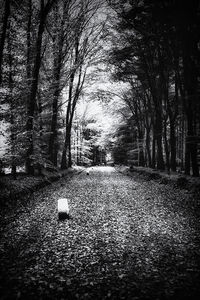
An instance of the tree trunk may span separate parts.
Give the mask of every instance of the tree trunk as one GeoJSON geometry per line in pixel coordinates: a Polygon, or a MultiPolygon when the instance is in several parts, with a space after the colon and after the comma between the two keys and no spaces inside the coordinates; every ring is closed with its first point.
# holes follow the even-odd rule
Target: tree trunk
{"type": "Polygon", "coordinates": [[[8,20],[10,13],[10,0],[5,0],[4,14],[3,19],[3,23],[1,36],[0,43],[0,85],[2,82],[2,70],[3,56],[3,52],[5,43],[6,35],[8,20]]]}
{"type": "Polygon", "coordinates": [[[195,114],[197,106],[196,104],[197,100],[197,97],[195,93],[197,93],[195,85],[196,77],[193,70],[190,69],[189,64],[190,63],[186,63],[186,57],[184,61],[185,65],[185,69],[184,72],[186,73],[188,71],[187,75],[185,74],[186,79],[185,77],[186,84],[185,82],[187,93],[187,102],[185,107],[186,111],[187,121],[187,133],[185,149],[186,149],[185,158],[185,173],[186,175],[190,175],[190,166],[192,166],[192,170],[193,176],[199,177],[199,170],[197,156],[197,143],[195,139],[196,135],[196,116],[195,114]],[[189,72],[191,76],[187,78],[188,74],[189,72]]]}
{"type": "Polygon", "coordinates": [[[147,131],[146,138],[146,149],[147,153],[148,167],[150,167],[151,169],[152,165],[151,153],[150,148],[150,132],[147,131]]]}
{"type": "Polygon", "coordinates": [[[145,165],[145,161],[143,147],[143,133],[141,132],[139,132],[138,144],[139,152],[139,160],[138,158],[139,162],[139,166],[143,166],[145,165]]]}
{"type": "Polygon", "coordinates": [[[171,168],[172,171],[176,172],[176,141],[175,128],[175,124],[172,122],[170,122],[170,146],[171,158],[170,162],[171,168]]]}
{"type": "MultiPolygon", "coordinates": [[[[71,102],[74,101],[73,96],[73,92],[74,80],[76,72],[76,67],[72,72],[69,79],[69,92],[67,109],[66,116],[66,128],[65,141],[62,155],[61,164],[61,169],[65,169],[71,164],[71,129],[73,116],[75,107],[72,107],[75,105],[71,102]],[[67,161],[66,155],[70,156],[69,158],[68,156],[68,164],[67,161]],[[70,146],[70,150],[69,148],[70,146]],[[70,158],[70,162],[69,160],[70,158]]],[[[79,49],[79,41],[77,38],[75,45],[75,54],[74,65],[75,67],[78,61],[79,49]]]]}
{"type": "Polygon", "coordinates": [[[192,166],[193,176],[198,177],[199,175],[198,159],[197,158],[197,145],[195,142],[191,144],[191,156],[192,166]]]}
{"type": "Polygon", "coordinates": [[[58,103],[60,92],[60,76],[61,66],[59,61],[58,66],[59,66],[55,72],[55,84],[53,98],[53,111],[51,123],[51,133],[49,143],[49,157],[52,162],[56,167],[57,165],[57,155],[58,151],[57,132],[57,128],[58,110],[58,103]]]}
{"type": "Polygon", "coordinates": [[[164,170],[165,168],[163,156],[162,138],[162,123],[161,112],[156,109],[156,113],[155,128],[155,135],[157,147],[157,168],[160,170],[164,170]]]}
{"type": "Polygon", "coordinates": [[[182,32],[183,60],[184,83],[185,95],[186,95],[185,100],[184,106],[187,119],[187,129],[185,165],[185,173],[189,175],[190,173],[190,165],[192,166],[192,170],[193,176],[199,176],[199,170],[197,156],[197,144],[195,140],[196,134],[196,112],[198,108],[197,104],[199,100],[198,82],[199,68],[198,62],[199,60],[199,48],[198,50],[199,43],[199,39],[196,37],[198,33],[198,26],[197,26],[199,18],[198,13],[199,5],[199,1],[193,1],[192,3],[188,2],[185,7],[191,12],[187,14],[185,21],[183,26],[182,24],[182,32]],[[193,21],[191,24],[191,17],[193,21]]]}
{"type": "Polygon", "coordinates": [[[177,146],[178,134],[176,138],[176,125],[175,125],[178,114],[179,106],[179,78],[178,71],[179,73],[179,68],[177,67],[178,61],[177,56],[175,59],[175,102],[173,106],[174,107],[173,111],[170,107],[169,101],[167,102],[168,104],[169,113],[170,131],[170,162],[171,170],[175,172],[176,172],[177,162],[176,163],[177,151],[177,146]]]}
{"type": "MultiPolygon", "coordinates": [[[[54,47],[54,69],[53,76],[54,80],[53,81],[54,87],[52,112],[53,112],[52,116],[51,125],[51,132],[49,142],[49,157],[52,162],[56,167],[57,165],[58,146],[57,133],[57,129],[58,109],[58,105],[60,93],[60,82],[62,62],[63,48],[63,39],[64,31],[63,33],[64,19],[64,15],[65,11],[63,8],[63,13],[62,17],[61,26],[59,33],[57,31],[54,35],[54,39],[53,43],[54,47]]],[[[58,6],[56,6],[55,9],[55,22],[57,23],[58,6]]]]}
{"type": "Polygon", "coordinates": [[[156,144],[155,129],[155,125],[153,125],[153,133],[152,148],[152,168],[155,168],[156,164],[156,144]]]}
{"type": "Polygon", "coordinates": [[[62,170],[67,169],[67,157],[66,159],[67,151],[67,146],[65,142],[64,147],[62,153],[61,164],[61,168],[62,170]]]}
{"type": "Polygon", "coordinates": [[[32,164],[32,160],[31,156],[33,155],[33,125],[35,109],[36,101],[36,96],[38,85],[39,72],[41,63],[41,54],[42,38],[44,30],[44,20],[42,15],[41,13],[41,18],[38,31],[36,47],[36,56],[34,64],[33,75],[30,94],[28,106],[28,117],[26,129],[27,129],[29,141],[29,144],[27,152],[27,158],[26,163],[27,173],[32,174],[34,174],[34,169],[32,164]]]}
{"type": "Polygon", "coordinates": [[[169,158],[170,156],[169,151],[169,147],[167,137],[167,132],[166,121],[165,119],[164,130],[164,141],[165,149],[166,161],[167,171],[170,172],[170,158],[169,158]]]}
{"type": "Polygon", "coordinates": [[[190,175],[190,169],[192,166],[192,170],[193,176],[198,177],[199,175],[199,170],[197,156],[197,142],[195,138],[194,130],[192,122],[193,120],[193,118],[191,110],[189,111],[187,115],[187,119],[188,129],[187,133],[185,149],[185,173],[186,175],[190,175]]]}
{"type": "Polygon", "coordinates": [[[10,124],[10,142],[11,160],[11,173],[13,177],[13,179],[17,179],[16,169],[17,171],[16,164],[16,138],[15,119],[16,115],[15,110],[15,103],[13,93],[14,81],[13,83],[14,69],[12,49],[12,44],[10,36],[11,29],[11,24],[10,20],[7,24],[8,38],[7,48],[8,54],[8,60],[9,74],[8,78],[9,92],[8,96],[9,100],[10,116],[9,120],[10,124]]]}
{"type": "Polygon", "coordinates": [[[63,149],[62,153],[61,164],[61,169],[67,169],[68,167],[68,157],[67,157],[69,150],[68,152],[68,148],[70,144],[70,131],[69,124],[67,124],[66,127],[65,140],[63,149]]]}
{"type": "Polygon", "coordinates": [[[72,111],[72,96],[73,86],[74,82],[75,72],[73,72],[70,77],[69,95],[68,99],[68,103],[66,115],[66,125],[65,136],[65,140],[62,154],[61,165],[61,169],[67,169],[68,165],[66,154],[67,156],[69,152],[68,148],[70,144],[70,141],[69,141],[71,134],[70,129],[71,131],[70,124],[70,119],[72,111]]]}
{"type": "Polygon", "coordinates": [[[45,25],[46,18],[48,13],[50,9],[53,4],[53,1],[48,1],[45,7],[44,6],[44,0],[41,1],[40,19],[37,37],[36,44],[36,55],[34,63],[32,78],[32,82],[31,83],[29,100],[27,112],[28,112],[28,118],[27,122],[26,127],[28,134],[28,138],[29,142],[28,149],[26,155],[26,170],[28,174],[34,174],[33,160],[32,158],[34,147],[33,134],[34,126],[33,128],[36,102],[36,97],[38,85],[39,73],[40,68],[41,64],[41,55],[42,41],[45,25]]]}
{"type": "Polygon", "coordinates": [[[29,0],[28,4],[29,8],[28,18],[27,29],[27,58],[26,67],[27,79],[27,83],[28,87],[29,87],[31,76],[31,32],[32,16],[32,0],[29,0]]]}
{"type": "Polygon", "coordinates": [[[70,131],[68,139],[68,168],[71,168],[72,166],[72,162],[71,147],[71,128],[70,131]]]}

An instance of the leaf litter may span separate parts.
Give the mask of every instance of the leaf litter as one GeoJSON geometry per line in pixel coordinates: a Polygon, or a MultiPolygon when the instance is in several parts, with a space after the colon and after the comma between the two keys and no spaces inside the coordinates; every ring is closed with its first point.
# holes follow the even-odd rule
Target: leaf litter
{"type": "Polygon", "coordinates": [[[112,168],[100,167],[91,169],[89,177],[84,172],[74,177],[70,180],[63,178],[59,181],[35,193],[32,198],[17,217],[13,211],[13,217],[7,225],[3,227],[0,246],[1,262],[1,299],[63,299],[191,299],[199,295],[200,256],[199,249],[199,217],[194,206],[199,204],[192,194],[161,184],[136,178],[130,178],[119,173],[112,168]],[[71,219],[59,222],[57,212],[57,200],[62,197],[68,198],[71,219]]]}

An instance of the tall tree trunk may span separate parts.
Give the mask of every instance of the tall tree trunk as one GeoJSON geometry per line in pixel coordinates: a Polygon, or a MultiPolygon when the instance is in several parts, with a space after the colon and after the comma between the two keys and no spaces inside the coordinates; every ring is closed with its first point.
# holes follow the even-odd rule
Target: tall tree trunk
{"type": "MultiPolygon", "coordinates": [[[[10,105],[10,120],[11,136],[10,134],[11,142],[11,157],[12,155],[11,162],[11,173],[13,177],[13,179],[16,179],[17,177],[16,158],[16,144],[15,119],[14,111],[15,107],[13,96],[13,62],[12,55],[11,50],[12,52],[12,47],[10,37],[8,39],[8,51],[9,71],[9,95],[10,101],[9,99],[10,105]]],[[[8,30],[10,33],[11,28],[10,29],[10,23],[8,26],[8,30]]]]}
{"type": "Polygon", "coordinates": [[[67,169],[67,157],[66,159],[67,151],[67,140],[65,136],[64,148],[63,146],[63,148],[61,162],[61,168],[62,170],[67,169]]]}
{"type": "Polygon", "coordinates": [[[175,172],[176,172],[177,162],[176,163],[177,149],[177,144],[176,131],[176,127],[175,123],[178,115],[179,103],[179,89],[178,91],[179,85],[178,73],[177,60],[178,60],[176,57],[175,62],[176,60],[175,66],[176,70],[175,71],[175,97],[174,110],[174,114],[172,111],[169,104],[169,100],[168,102],[169,112],[170,132],[170,162],[171,170],[175,172]]]}
{"type": "Polygon", "coordinates": [[[156,143],[155,128],[155,123],[153,126],[153,132],[152,147],[152,168],[155,168],[156,164],[156,143]]]}
{"type": "Polygon", "coordinates": [[[61,53],[59,53],[59,56],[57,60],[55,57],[54,64],[54,84],[53,103],[53,110],[51,124],[51,133],[49,143],[49,157],[52,162],[56,167],[57,165],[58,143],[57,138],[57,129],[58,109],[58,104],[60,93],[60,82],[61,62],[61,53]]]}
{"type": "Polygon", "coordinates": [[[72,161],[71,146],[71,129],[70,127],[70,131],[68,139],[68,168],[71,168],[72,166],[72,161]]]}
{"type": "Polygon", "coordinates": [[[71,145],[71,133],[73,120],[76,106],[81,91],[84,83],[86,72],[85,70],[81,83],[82,71],[82,66],[80,66],[79,71],[79,76],[78,81],[76,86],[76,90],[73,98],[73,102],[72,104],[70,117],[69,122],[69,129],[68,146],[69,144],[68,151],[68,167],[71,167],[72,165],[71,145]]]}
{"type": "Polygon", "coordinates": [[[167,171],[170,172],[170,157],[169,148],[167,136],[167,127],[166,123],[167,123],[165,119],[164,126],[164,143],[165,147],[166,163],[167,171]]]}
{"type": "Polygon", "coordinates": [[[68,160],[67,156],[68,152],[68,148],[70,143],[69,141],[70,137],[70,131],[69,124],[66,124],[65,137],[64,145],[62,153],[61,164],[61,169],[67,169],[68,167],[68,160]]]}
{"type": "Polygon", "coordinates": [[[4,12],[3,21],[2,31],[1,35],[0,44],[0,85],[2,82],[2,70],[3,56],[3,52],[5,43],[6,35],[8,20],[10,13],[10,0],[5,0],[4,12]]]}
{"type": "MultiPolygon", "coordinates": [[[[69,79],[69,92],[67,109],[66,116],[66,121],[65,140],[62,154],[61,163],[61,169],[66,169],[71,163],[72,162],[67,161],[66,157],[67,153],[69,157],[70,154],[70,161],[71,159],[71,129],[72,123],[71,123],[73,116],[72,114],[74,113],[73,109],[73,105],[72,101],[74,101],[73,96],[73,92],[74,80],[77,69],[75,68],[72,72],[69,79]],[[69,148],[70,145],[70,150],[69,148]]],[[[79,42],[78,37],[75,44],[75,53],[74,66],[76,66],[78,61],[79,51],[79,42]]]]}
{"type": "MultiPolygon", "coordinates": [[[[2,72],[3,56],[3,52],[5,44],[6,35],[8,20],[10,13],[10,0],[5,0],[4,9],[3,22],[1,35],[0,40],[0,86],[2,83],[2,72]]],[[[3,164],[1,158],[0,160],[0,174],[3,173],[2,168],[3,164]]]]}
{"type": "Polygon", "coordinates": [[[152,165],[151,153],[150,148],[150,131],[147,130],[146,137],[146,149],[147,153],[148,167],[150,167],[151,169],[152,165]]]}
{"type": "Polygon", "coordinates": [[[72,96],[73,86],[74,82],[75,72],[73,72],[70,77],[70,81],[69,92],[68,102],[66,116],[66,123],[65,136],[65,140],[62,154],[61,163],[61,169],[67,169],[68,165],[68,162],[66,156],[68,153],[69,141],[71,133],[70,122],[70,117],[72,110],[72,96]]]}
{"type": "Polygon", "coordinates": [[[196,112],[198,107],[197,103],[199,100],[198,82],[199,70],[199,39],[197,38],[198,34],[199,14],[198,16],[199,8],[199,1],[190,2],[189,1],[184,4],[186,10],[187,8],[184,25],[182,23],[182,35],[183,57],[184,84],[185,94],[186,96],[184,105],[187,118],[187,126],[186,149],[185,174],[190,174],[190,166],[191,164],[193,176],[199,176],[199,170],[197,157],[196,126],[196,112]]]}
{"type": "MultiPolygon", "coordinates": [[[[53,43],[54,51],[54,61],[53,82],[54,88],[53,97],[52,117],[51,124],[51,132],[49,142],[49,157],[52,163],[56,166],[57,166],[58,145],[57,134],[58,111],[58,107],[60,92],[60,85],[61,69],[62,65],[63,45],[64,33],[63,29],[64,23],[64,17],[66,7],[64,5],[63,9],[63,13],[61,23],[61,25],[58,33],[58,28],[56,28],[56,32],[54,34],[54,39],[53,43]]],[[[58,17],[58,5],[56,5],[55,8],[55,22],[56,22],[55,26],[57,25],[58,17]]]]}
{"type": "Polygon", "coordinates": [[[156,110],[155,127],[155,135],[157,147],[157,168],[160,170],[164,170],[165,168],[163,156],[162,136],[162,122],[161,111],[160,111],[157,106],[156,110]]]}
{"type": "Polygon", "coordinates": [[[29,0],[28,3],[28,8],[29,10],[28,15],[27,32],[27,39],[26,37],[27,43],[27,57],[26,68],[27,78],[27,82],[28,88],[30,83],[31,77],[31,33],[32,17],[32,0],[29,0]]]}
{"type": "Polygon", "coordinates": [[[193,176],[199,176],[199,170],[197,157],[197,153],[196,130],[196,116],[195,112],[197,108],[197,78],[195,72],[191,67],[192,62],[191,61],[188,57],[185,57],[184,60],[185,85],[187,93],[185,109],[186,109],[187,123],[187,133],[186,142],[185,149],[186,147],[185,160],[185,173],[190,176],[190,167],[191,165],[192,169],[193,176]]]}
{"type": "Polygon", "coordinates": [[[139,132],[138,144],[139,150],[139,166],[143,166],[145,165],[145,161],[143,147],[143,137],[144,139],[143,134],[142,132],[139,132]]]}
{"type": "Polygon", "coordinates": [[[26,164],[27,172],[30,174],[34,174],[34,168],[33,168],[31,156],[33,155],[33,126],[35,109],[36,101],[36,97],[38,85],[39,72],[41,63],[41,54],[42,38],[44,30],[44,20],[42,15],[41,13],[41,17],[38,31],[36,47],[36,55],[34,65],[31,88],[28,106],[28,117],[26,129],[27,129],[29,141],[29,147],[28,145],[26,164]]]}
{"type": "Polygon", "coordinates": [[[33,70],[32,79],[30,90],[30,94],[29,99],[27,113],[28,111],[28,118],[27,122],[26,127],[28,134],[28,138],[29,142],[28,149],[26,155],[26,167],[27,173],[32,174],[34,174],[34,170],[32,158],[34,146],[33,136],[34,124],[34,118],[36,102],[36,97],[38,85],[39,74],[41,63],[41,52],[43,35],[47,16],[54,2],[49,0],[46,5],[45,7],[44,4],[44,0],[41,1],[40,17],[38,30],[36,43],[36,47],[35,49],[36,53],[33,70]]]}
{"type": "Polygon", "coordinates": [[[185,173],[186,175],[190,175],[190,168],[192,167],[193,176],[198,177],[199,175],[199,170],[197,156],[197,142],[195,138],[193,121],[193,113],[190,108],[187,114],[187,124],[188,128],[187,129],[187,133],[185,149],[185,173]],[[191,161],[191,165],[190,163],[191,161]]]}
{"type": "Polygon", "coordinates": [[[170,161],[171,170],[175,172],[176,172],[176,139],[175,130],[175,126],[174,122],[170,122],[170,150],[171,154],[170,161]]]}

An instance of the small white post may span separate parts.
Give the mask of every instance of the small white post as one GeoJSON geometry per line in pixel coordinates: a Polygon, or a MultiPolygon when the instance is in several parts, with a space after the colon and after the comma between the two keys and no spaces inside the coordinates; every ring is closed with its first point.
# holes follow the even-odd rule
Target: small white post
{"type": "Polygon", "coordinates": [[[59,199],[58,200],[58,218],[60,219],[64,219],[69,218],[69,208],[68,199],[66,198],[61,198],[59,199]]]}

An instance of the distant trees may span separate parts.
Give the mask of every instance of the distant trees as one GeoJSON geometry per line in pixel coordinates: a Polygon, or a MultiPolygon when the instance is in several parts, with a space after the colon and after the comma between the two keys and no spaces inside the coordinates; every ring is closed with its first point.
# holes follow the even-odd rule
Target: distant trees
{"type": "Polygon", "coordinates": [[[102,164],[106,162],[106,153],[110,151],[109,147],[110,139],[112,135],[109,125],[108,116],[106,116],[105,112],[102,112],[102,106],[97,100],[84,103],[78,106],[76,113],[75,119],[72,125],[72,154],[73,160],[76,164],[81,165],[93,165],[102,164]],[[104,114],[104,119],[101,118],[104,114]]]}
{"type": "Polygon", "coordinates": [[[112,40],[114,45],[110,54],[109,63],[114,66],[113,79],[128,82],[130,86],[130,92],[123,98],[130,108],[137,130],[137,136],[140,154],[144,153],[146,165],[162,170],[166,168],[175,171],[178,163],[183,168],[183,157],[185,153],[184,168],[186,174],[190,174],[190,168],[194,176],[199,176],[198,159],[198,142],[200,133],[199,126],[200,122],[199,89],[199,64],[198,33],[199,29],[198,14],[198,1],[187,2],[151,1],[109,1],[117,14],[116,26],[112,28],[112,40]],[[180,158],[180,147],[182,152],[180,158]]]}

